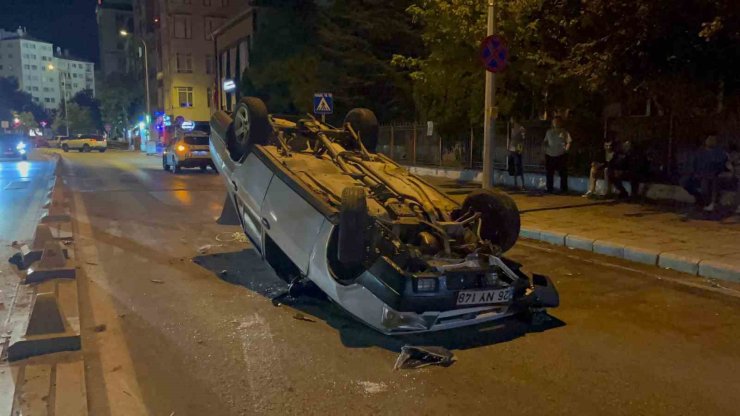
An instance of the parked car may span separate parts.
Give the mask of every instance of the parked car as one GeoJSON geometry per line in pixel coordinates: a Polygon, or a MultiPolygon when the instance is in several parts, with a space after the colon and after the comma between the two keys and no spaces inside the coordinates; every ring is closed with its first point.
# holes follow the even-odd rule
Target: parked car
{"type": "Polygon", "coordinates": [[[212,160],[209,145],[209,138],[208,134],[198,131],[187,132],[180,135],[167,146],[163,153],[162,160],[162,166],[165,171],[171,170],[174,173],[179,173],[182,168],[199,168],[204,171],[210,166],[214,170],[216,169],[212,160]]]}
{"type": "Polygon", "coordinates": [[[6,135],[0,134],[0,158],[8,158],[26,160],[28,159],[28,152],[31,151],[29,141],[25,136],[12,134],[6,135]]]}
{"type": "Polygon", "coordinates": [[[77,150],[81,152],[89,152],[95,150],[101,152],[105,152],[107,149],[107,141],[103,136],[94,134],[79,134],[60,142],[60,146],[66,153],[70,150],[77,150]]]}
{"type": "Polygon", "coordinates": [[[61,148],[62,142],[63,142],[69,139],[69,137],[68,136],[60,135],[56,135],[50,142],[50,147],[57,148],[61,148]]]}
{"type": "Polygon", "coordinates": [[[244,231],[260,254],[278,275],[291,283],[291,290],[313,283],[338,305],[362,322],[385,334],[433,331],[469,325],[516,315],[537,322],[546,317],[545,308],[559,306],[559,296],[552,281],[544,275],[525,275],[518,264],[502,255],[516,243],[520,229],[519,211],[509,195],[487,189],[471,193],[461,205],[444,193],[382,154],[375,153],[378,139],[378,120],[369,109],[351,109],[341,128],[333,127],[310,116],[291,118],[268,114],[265,104],[256,97],[241,99],[232,115],[219,110],[211,116],[211,152],[215,165],[225,179],[228,198],[244,231]]]}

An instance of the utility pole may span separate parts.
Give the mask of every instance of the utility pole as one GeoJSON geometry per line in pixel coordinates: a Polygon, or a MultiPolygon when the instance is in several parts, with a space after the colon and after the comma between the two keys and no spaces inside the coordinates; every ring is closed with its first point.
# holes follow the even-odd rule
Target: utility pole
{"type": "MultiPolygon", "coordinates": [[[[494,153],[495,131],[495,123],[497,115],[495,93],[495,74],[489,71],[485,71],[486,76],[485,81],[485,100],[484,123],[483,158],[482,186],[485,190],[493,187],[494,169],[494,153]]],[[[487,36],[493,35],[496,29],[495,13],[494,6],[494,0],[487,0],[488,4],[487,31],[487,36]]]]}

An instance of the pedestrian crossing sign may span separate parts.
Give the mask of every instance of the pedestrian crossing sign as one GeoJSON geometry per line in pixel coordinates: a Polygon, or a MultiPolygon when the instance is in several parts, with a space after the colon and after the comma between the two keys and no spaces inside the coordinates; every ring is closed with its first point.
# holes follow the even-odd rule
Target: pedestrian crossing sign
{"type": "Polygon", "coordinates": [[[314,95],[313,104],[314,114],[322,115],[326,115],[333,114],[333,97],[332,93],[315,93],[314,95]]]}

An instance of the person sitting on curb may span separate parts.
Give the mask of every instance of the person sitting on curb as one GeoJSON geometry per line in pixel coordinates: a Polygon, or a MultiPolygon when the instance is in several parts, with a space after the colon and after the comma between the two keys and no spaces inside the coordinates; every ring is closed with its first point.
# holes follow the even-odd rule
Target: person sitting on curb
{"type": "Polygon", "coordinates": [[[604,150],[603,155],[599,160],[592,162],[589,177],[589,186],[587,192],[581,196],[587,198],[596,196],[596,186],[598,178],[604,178],[606,185],[606,196],[611,192],[611,186],[613,171],[611,166],[616,154],[616,143],[612,134],[609,134],[603,146],[604,150]]]}
{"type": "Polygon", "coordinates": [[[705,211],[709,212],[714,211],[718,195],[718,182],[719,174],[724,171],[727,161],[727,154],[717,146],[717,137],[714,135],[709,135],[706,140],[703,148],[699,149],[693,157],[688,174],[681,181],[681,186],[690,194],[694,196],[697,206],[703,206],[705,211]]]}
{"type": "Polygon", "coordinates": [[[612,178],[612,182],[619,193],[619,198],[625,199],[628,198],[637,198],[640,194],[640,184],[643,180],[645,175],[647,160],[635,151],[631,141],[628,140],[620,145],[613,163],[613,168],[614,174],[612,178]],[[631,193],[628,193],[623,184],[623,180],[630,182],[631,193]]]}

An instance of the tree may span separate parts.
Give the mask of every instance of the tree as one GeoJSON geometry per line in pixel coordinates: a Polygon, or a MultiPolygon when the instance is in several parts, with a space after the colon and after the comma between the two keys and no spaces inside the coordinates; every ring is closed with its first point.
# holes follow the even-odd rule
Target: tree
{"type": "Polygon", "coordinates": [[[260,8],[260,27],[255,36],[254,49],[251,55],[250,68],[245,71],[241,88],[244,95],[257,95],[266,100],[271,111],[292,113],[311,112],[312,97],[315,92],[329,91],[335,94],[335,119],[340,119],[351,107],[368,107],[373,109],[381,120],[406,119],[415,115],[411,84],[406,70],[392,65],[392,55],[399,49],[410,54],[419,52],[421,45],[420,37],[413,29],[411,17],[405,13],[408,1],[387,2],[376,0],[338,0],[331,2],[303,0],[264,0],[257,3],[260,8]]]}
{"type": "MultiPolygon", "coordinates": [[[[97,127],[91,113],[90,109],[86,107],[82,107],[74,102],[67,102],[67,114],[69,121],[69,128],[70,134],[81,133],[90,133],[98,131],[97,127]]],[[[66,124],[64,111],[60,111],[52,125],[53,130],[60,134],[66,132],[66,124]]]]}
{"type": "Polygon", "coordinates": [[[134,122],[134,116],[144,110],[144,96],[143,83],[131,75],[118,73],[112,73],[105,78],[98,86],[98,98],[101,123],[106,124],[111,124],[112,128],[111,134],[114,136],[119,135],[123,136],[125,128],[134,122]]]}
{"type": "Polygon", "coordinates": [[[33,102],[31,95],[18,89],[18,81],[14,78],[10,78],[0,77],[0,120],[12,120],[14,113],[19,113],[28,112],[32,114],[35,121],[48,119],[48,115],[44,109],[39,105],[33,102]]]}
{"type": "Polygon", "coordinates": [[[102,120],[101,115],[100,104],[98,100],[93,97],[93,93],[91,89],[87,89],[79,92],[72,98],[72,102],[76,103],[79,106],[88,109],[95,125],[97,129],[102,130],[102,120]]]}

